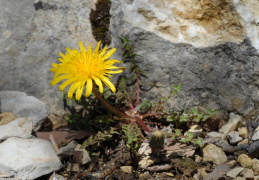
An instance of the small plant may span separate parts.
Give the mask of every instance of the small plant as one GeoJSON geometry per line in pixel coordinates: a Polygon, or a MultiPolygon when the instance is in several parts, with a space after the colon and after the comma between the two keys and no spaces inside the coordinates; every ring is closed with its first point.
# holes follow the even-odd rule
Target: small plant
{"type": "MultiPolygon", "coordinates": [[[[121,61],[109,58],[115,51],[115,49],[105,47],[99,50],[101,42],[99,42],[94,52],[90,45],[87,51],[82,42],[79,42],[80,51],[67,48],[68,53],[64,55],[60,53],[61,58],[59,58],[60,64],[52,64],[51,71],[55,73],[51,85],[53,86],[65,79],[59,87],[59,90],[63,92],[66,87],[70,85],[67,95],[68,99],[72,99],[82,106],[82,111],[79,111],[80,115],[70,116],[66,119],[70,122],[74,123],[76,127],[80,127],[81,122],[87,127],[104,125],[103,129],[107,129],[107,125],[116,120],[122,121],[122,130],[127,147],[136,152],[142,133],[140,127],[146,135],[150,137],[150,145],[154,151],[162,149],[164,144],[165,138],[163,132],[158,129],[155,130],[144,122],[149,117],[164,119],[168,122],[173,122],[176,127],[175,132],[170,136],[171,140],[179,140],[183,142],[191,142],[202,146],[201,139],[195,139],[192,133],[187,132],[187,137],[181,140],[181,132],[178,128],[179,125],[184,124],[205,121],[218,112],[207,109],[202,113],[192,107],[191,112],[187,113],[183,110],[179,111],[165,110],[163,105],[173,96],[181,90],[182,83],[173,87],[169,97],[162,97],[160,101],[156,104],[152,104],[148,99],[141,99],[141,78],[146,76],[139,66],[140,61],[136,57],[142,57],[134,53],[133,46],[131,42],[125,37],[121,37],[124,50],[124,57],[130,64],[129,71],[131,78],[121,77],[118,86],[119,93],[111,96],[106,96],[103,83],[114,93],[116,92],[116,88],[110,80],[111,74],[122,73],[126,68],[114,66],[115,63],[121,63],[121,61]],[[128,88],[132,84],[136,91],[135,96],[130,96],[128,88]],[[103,111],[103,107],[98,103],[101,103],[110,113],[103,111]],[[110,102],[110,97],[116,97],[113,100],[114,104],[110,102]],[[93,98],[89,96],[93,95],[97,98],[93,98]],[[116,115],[114,118],[111,113],[116,115]],[[87,99],[81,96],[89,97],[87,99]]],[[[91,136],[83,143],[82,148],[86,148],[97,144],[110,138],[119,133],[112,128],[108,131],[98,132],[95,136],[91,136]]],[[[71,101],[68,100],[69,107],[73,110],[71,101]]]]}
{"type": "Polygon", "coordinates": [[[98,144],[103,142],[104,141],[112,140],[112,136],[115,134],[119,134],[114,128],[110,128],[110,130],[102,132],[99,131],[95,136],[91,135],[86,141],[85,140],[81,147],[82,148],[86,148],[90,146],[98,145],[98,144]]]}
{"type": "Polygon", "coordinates": [[[125,139],[126,143],[126,147],[127,147],[133,151],[136,152],[138,150],[142,133],[140,129],[137,125],[138,124],[123,124],[122,127],[122,131],[124,132],[125,136],[123,138],[125,139]]]}

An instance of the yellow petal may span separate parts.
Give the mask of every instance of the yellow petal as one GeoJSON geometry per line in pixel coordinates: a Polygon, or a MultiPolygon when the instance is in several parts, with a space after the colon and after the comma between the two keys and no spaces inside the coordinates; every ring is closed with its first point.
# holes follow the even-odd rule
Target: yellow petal
{"type": "Polygon", "coordinates": [[[60,51],[59,54],[62,58],[66,58],[65,54],[64,56],[60,51]]]}
{"type": "Polygon", "coordinates": [[[92,84],[92,80],[90,77],[88,80],[87,78],[86,91],[85,96],[88,97],[89,97],[92,91],[93,85],[92,84]]]}
{"type": "Polygon", "coordinates": [[[106,53],[107,49],[106,47],[108,46],[106,44],[105,46],[101,51],[100,49],[99,56],[101,57],[106,53]]]}
{"type": "Polygon", "coordinates": [[[108,59],[116,50],[116,48],[113,48],[113,49],[106,53],[102,58],[103,59],[108,59]]]}
{"type": "Polygon", "coordinates": [[[115,87],[109,79],[103,76],[101,78],[102,80],[112,91],[114,94],[116,92],[116,88],[115,87]]]}
{"type": "Polygon", "coordinates": [[[99,89],[100,93],[103,93],[103,88],[101,80],[99,78],[92,76],[94,77],[92,77],[95,82],[99,87],[99,89]]]}
{"type": "Polygon", "coordinates": [[[125,69],[127,68],[113,66],[111,66],[106,69],[125,69]]]}
{"type": "Polygon", "coordinates": [[[97,46],[96,47],[96,48],[93,54],[97,54],[99,52],[99,48],[101,43],[101,41],[99,41],[97,46]]]}
{"type": "Polygon", "coordinates": [[[114,74],[122,73],[123,71],[124,70],[112,71],[107,71],[109,70],[105,71],[105,73],[114,74]]]}
{"type": "Polygon", "coordinates": [[[79,42],[80,52],[86,52],[86,50],[82,42],[82,41],[79,42]]]}
{"type": "Polygon", "coordinates": [[[55,63],[52,63],[52,67],[55,68],[59,65],[55,63]]]}
{"type": "Polygon", "coordinates": [[[80,83],[81,82],[74,82],[70,87],[68,93],[68,98],[71,99],[72,99],[74,91],[79,87],[80,83]]]}
{"type": "Polygon", "coordinates": [[[60,75],[62,76],[55,77],[51,82],[51,86],[53,86],[60,82],[61,81],[65,79],[67,79],[71,78],[71,75],[60,75]]]}
{"type": "Polygon", "coordinates": [[[79,100],[81,98],[83,91],[85,83],[86,82],[80,82],[80,86],[78,88],[76,92],[76,100],[79,100]]]}
{"type": "Polygon", "coordinates": [[[59,87],[59,90],[62,91],[70,84],[74,81],[76,80],[73,78],[71,78],[61,84],[59,87]]]}

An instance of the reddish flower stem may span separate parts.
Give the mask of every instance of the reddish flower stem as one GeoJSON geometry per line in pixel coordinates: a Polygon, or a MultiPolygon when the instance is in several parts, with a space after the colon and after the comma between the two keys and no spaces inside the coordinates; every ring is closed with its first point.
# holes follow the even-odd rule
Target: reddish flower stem
{"type": "Polygon", "coordinates": [[[107,102],[96,90],[94,86],[92,90],[98,100],[109,110],[118,116],[124,118],[122,117],[126,118],[128,117],[127,114],[124,113],[120,111],[113,107],[108,103],[107,102]]]}
{"type": "Polygon", "coordinates": [[[136,77],[137,91],[137,95],[136,104],[136,108],[139,104],[140,100],[140,90],[141,92],[140,87],[138,73],[136,70],[136,77]]]}
{"type": "Polygon", "coordinates": [[[150,133],[151,131],[146,125],[142,119],[140,117],[136,116],[134,117],[137,123],[145,132],[150,133]]]}
{"type": "Polygon", "coordinates": [[[122,112],[111,106],[96,90],[94,86],[92,90],[98,100],[109,110],[118,116],[126,119],[132,119],[132,120],[137,122],[137,123],[145,132],[150,133],[151,131],[146,125],[142,119],[138,116],[130,116],[125,113],[122,112]]]}

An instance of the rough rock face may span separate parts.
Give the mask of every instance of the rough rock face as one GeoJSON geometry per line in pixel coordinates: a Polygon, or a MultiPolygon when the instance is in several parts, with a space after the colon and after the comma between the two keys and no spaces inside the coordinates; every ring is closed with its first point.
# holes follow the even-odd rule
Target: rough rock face
{"type": "MultiPolygon", "coordinates": [[[[259,104],[259,54],[259,41],[258,30],[259,15],[258,10],[259,2],[252,0],[153,0],[111,0],[111,16],[110,27],[112,38],[112,45],[118,49],[115,58],[122,59],[122,55],[120,35],[124,35],[134,43],[136,53],[143,56],[143,69],[147,71],[148,78],[144,80],[150,83],[150,91],[145,92],[144,96],[152,99],[167,95],[171,87],[181,82],[183,83],[182,91],[170,103],[171,107],[182,108],[199,106],[228,111],[232,111],[249,116],[255,114],[259,104]]],[[[33,96],[48,104],[51,113],[60,114],[63,110],[61,94],[56,87],[51,87],[49,83],[53,75],[49,70],[52,62],[56,63],[60,51],[64,53],[66,47],[78,48],[78,41],[82,40],[85,44],[90,43],[94,48],[96,41],[93,37],[89,17],[90,11],[95,8],[96,0],[70,0],[66,1],[58,0],[27,1],[23,0],[18,1],[10,0],[8,1],[0,1],[0,20],[1,24],[0,31],[0,76],[5,78],[0,78],[0,91],[5,90],[21,91],[33,96]]]]}
{"type": "MultiPolygon", "coordinates": [[[[179,95],[170,101],[171,105],[177,108],[185,108],[193,106],[201,106],[211,108],[238,112],[249,116],[254,114],[259,104],[258,87],[259,83],[258,79],[259,71],[259,55],[249,38],[245,38],[248,34],[246,28],[246,20],[242,18],[232,2],[228,1],[214,1],[210,0],[194,1],[187,3],[187,1],[154,0],[144,1],[120,1],[112,0],[112,5],[111,12],[112,16],[110,28],[112,33],[113,45],[119,49],[121,45],[120,35],[124,35],[129,39],[134,42],[135,52],[142,56],[143,64],[143,69],[147,71],[148,77],[146,80],[150,85],[151,90],[144,93],[147,98],[154,98],[165,96],[169,93],[171,86],[183,82],[182,90],[179,95]],[[167,31],[161,26],[167,23],[167,31]]],[[[242,4],[242,2],[235,1],[236,4],[242,4]]],[[[256,15],[250,18],[257,19],[256,15]]],[[[119,53],[116,54],[120,57],[119,53]]]]}
{"type": "Polygon", "coordinates": [[[239,0],[187,0],[183,1],[167,0],[136,0],[129,3],[123,0],[120,6],[124,14],[123,19],[136,27],[152,32],[157,35],[172,42],[185,43],[189,43],[196,47],[203,47],[212,46],[220,44],[225,44],[225,42],[232,42],[241,43],[246,36],[250,37],[259,50],[258,42],[253,41],[259,41],[258,36],[258,30],[253,30],[256,26],[259,20],[259,14],[257,11],[259,3],[252,0],[247,1],[239,0]]]}
{"type": "Polygon", "coordinates": [[[23,0],[19,1],[13,0],[8,1],[0,1],[0,65],[0,90],[18,90],[34,96],[47,103],[48,103],[51,112],[55,112],[57,114],[62,113],[63,109],[60,93],[57,88],[50,87],[50,81],[53,75],[49,70],[51,67],[51,63],[56,63],[60,52],[64,53],[67,46],[72,49],[77,47],[80,40],[86,43],[90,43],[95,47],[96,41],[92,35],[91,26],[89,20],[89,16],[91,8],[95,8],[95,4],[96,0],[88,0],[84,1],[78,0],[70,0],[66,1],[58,0],[51,0],[31,1],[23,0]]]}

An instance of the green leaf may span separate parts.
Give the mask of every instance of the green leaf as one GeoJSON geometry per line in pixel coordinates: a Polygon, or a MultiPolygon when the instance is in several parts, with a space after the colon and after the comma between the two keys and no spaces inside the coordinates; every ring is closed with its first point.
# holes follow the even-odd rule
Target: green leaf
{"type": "Polygon", "coordinates": [[[88,146],[86,141],[84,141],[80,148],[83,149],[87,147],[88,146]]]}
{"type": "Polygon", "coordinates": [[[169,100],[165,97],[161,97],[160,99],[166,102],[169,100]]]}
{"type": "Polygon", "coordinates": [[[170,122],[174,120],[170,117],[168,117],[167,116],[166,121],[170,122]]]}
{"type": "Polygon", "coordinates": [[[194,108],[191,109],[191,110],[193,114],[199,114],[198,110],[194,108]]]}
{"type": "Polygon", "coordinates": [[[180,136],[181,134],[181,133],[180,129],[175,129],[174,132],[175,130],[175,135],[180,136]]]}
{"type": "Polygon", "coordinates": [[[187,118],[189,117],[185,115],[181,115],[180,118],[179,122],[184,123],[182,122],[186,122],[190,119],[187,118]]]}
{"type": "Polygon", "coordinates": [[[203,118],[203,114],[201,114],[197,116],[193,119],[195,122],[201,122],[199,121],[203,118]]]}
{"type": "Polygon", "coordinates": [[[195,137],[194,136],[192,132],[186,131],[188,132],[186,132],[188,137],[191,138],[195,137]]]}
{"type": "Polygon", "coordinates": [[[192,141],[192,142],[198,144],[201,148],[203,146],[202,139],[200,137],[197,139],[192,141]]]}
{"type": "Polygon", "coordinates": [[[64,117],[65,119],[65,120],[69,121],[70,120],[70,116],[68,115],[64,117]]]}
{"type": "Polygon", "coordinates": [[[211,115],[204,115],[202,121],[206,121],[208,119],[213,116],[213,114],[211,115]]]}
{"type": "Polygon", "coordinates": [[[190,137],[186,138],[179,141],[186,143],[184,142],[188,142],[192,140],[192,138],[188,138],[190,137]]]}
{"type": "Polygon", "coordinates": [[[93,138],[92,134],[88,139],[88,140],[91,144],[93,140],[93,138]]]}
{"type": "Polygon", "coordinates": [[[209,109],[205,109],[205,112],[209,113],[207,114],[211,114],[215,115],[218,111],[219,110],[214,110],[214,111],[209,109]]]}
{"type": "Polygon", "coordinates": [[[174,140],[176,139],[176,136],[174,135],[169,139],[174,140]]]}
{"type": "Polygon", "coordinates": [[[123,45],[124,48],[128,43],[130,43],[132,42],[128,40],[125,36],[121,35],[121,37],[120,37],[122,41],[123,45]]]}
{"type": "Polygon", "coordinates": [[[175,91],[178,92],[179,92],[181,88],[182,84],[183,83],[179,83],[179,84],[173,87],[173,89],[177,90],[175,91]]]}

